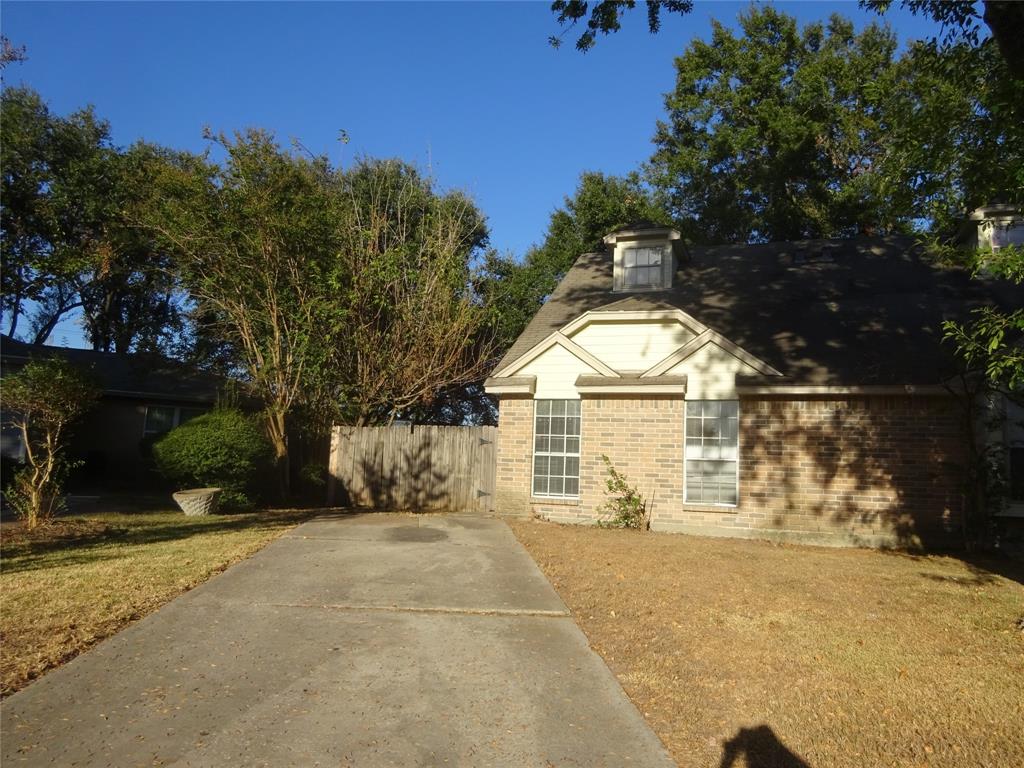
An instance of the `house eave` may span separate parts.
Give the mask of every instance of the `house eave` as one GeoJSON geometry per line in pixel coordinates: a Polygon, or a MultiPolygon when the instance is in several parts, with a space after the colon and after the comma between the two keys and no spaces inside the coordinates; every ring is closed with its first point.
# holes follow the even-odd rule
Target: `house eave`
{"type": "Polygon", "coordinates": [[[536,376],[515,376],[513,377],[491,377],[485,380],[484,385],[485,392],[494,395],[533,395],[536,390],[536,376]]]}
{"type": "Polygon", "coordinates": [[[581,375],[576,379],[575,386],[580,395],[603,394],[639,394],[643,395],[674,394],[685,395],[687,384],[687,376],[666,376],[659,379],[634,377],[622,377],[614,379],[589,375],[581,375]]]}
{"type": "Polygon", "coordinates": [[[796,395],[819,396],[907,396],[950,396],[954,394],[949,388],[941,385],[921,385],[907,384],[885,385],[840,385],[777,383],[743,383],[737,379],[736,390],[739,395],[796,395]]]}

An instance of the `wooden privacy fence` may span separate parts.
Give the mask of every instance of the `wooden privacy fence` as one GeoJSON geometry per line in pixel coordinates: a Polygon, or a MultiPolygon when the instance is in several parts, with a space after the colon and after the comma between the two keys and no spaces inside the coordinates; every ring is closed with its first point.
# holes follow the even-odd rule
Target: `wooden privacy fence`
{"type": "Polygon", "coordinates": [[[366,427],[336,427],[332,431],[329,465],[329,493],[332,504],[396,510],[443,510],[487,514],[493,511],[496,470],[496,427],[416,426],[366,427]]]}

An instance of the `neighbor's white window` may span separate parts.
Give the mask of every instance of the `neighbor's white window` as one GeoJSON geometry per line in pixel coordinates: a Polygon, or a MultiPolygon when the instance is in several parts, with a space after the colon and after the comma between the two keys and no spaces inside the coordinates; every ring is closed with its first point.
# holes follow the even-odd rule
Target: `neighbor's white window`
{"type": "Polygon", "coordinates": [[[663,282],[662,271],[663,249],[659,247],[633,247],[624,249],[622,257],[622,287],[627,288],[655,288],[662,287],[663,282]]]}
{"type": "Polygon", "coordinates": [[[178,407],[170,406],[147,406],[144,429],[144,436],[149,436],[162,434],[204,413],[209,409],[201,408],[178,407]]]}
{"type": "Polygon", "coordinates": [[[533,475],[533,495],[544,497],[579,497],[580,417],[580,400],[535,400],[535,409],[533,475]]]}
{"type": "Polygon", "coordinates": [[[738,498],[738,401],[718,401],[703,400],[686,402],[685,431],[685,466],[684,470],[685,502],[697,503],[736,505],[738,498]]]}
{"type": "Polygon", "coordinates": [[[176,408],[172,406],[147,406],[146,413],[144,431],[145,436],[155,435],[170,431],[175,426],[176,414],[176,408]]]}

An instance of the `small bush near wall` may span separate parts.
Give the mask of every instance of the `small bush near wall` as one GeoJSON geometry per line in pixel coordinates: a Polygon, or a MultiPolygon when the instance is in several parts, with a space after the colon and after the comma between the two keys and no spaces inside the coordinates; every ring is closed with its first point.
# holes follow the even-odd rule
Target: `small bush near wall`
{"type": "Polygon", "coordinates": [[[158,471],[182,489],[196,487],[219,487],[224,490],[220,503],[229,508],[244,508],[252,506],[258,497],[262,480],[271,474],[272,449],[261,428],[253,418],[233,409],[219,409],[196,417],[172,430],[153,444],[153,455],[158,471]]]}
{"type": "Polygon", "coordinates": [[[646,503],[636,487],[629,484],[627,477],[616,469],[606,455],[601,456],[609,477],[605,480],[607,501],[597,510],[606,517],[598,522],[598,527],[617,528],[626,528],[642,530],[649,528],[649,522],[646,510],[646,503]]]}

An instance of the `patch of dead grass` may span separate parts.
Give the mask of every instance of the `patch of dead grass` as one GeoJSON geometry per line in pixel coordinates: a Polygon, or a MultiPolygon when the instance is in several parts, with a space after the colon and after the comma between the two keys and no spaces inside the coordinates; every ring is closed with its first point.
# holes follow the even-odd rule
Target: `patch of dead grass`
{"type": "Polygon", "coordinates": [[[530,521],[513,521],[513,530],[547,575],[590,640],[681,766],[765,767],[960,766],[1024,766],[1024,635],[1013,625],[1024,613],[1024,569],[1006,562],[979,567],[951,557],[919,557],[871,551],[773,545],[769,543],[563,526],[530,521]]]}
{"type": "Polygon", "coordinates": [[[11,694],[49,669],[71,659],[93,644],[234,563],[251,555],[309,514],[305,511],[277,511],[189,518],[177,512],[99,514],[60,519],[46,528],[30,532],[17,526],[5,525],[0,540],[0,646],[0,693],[11,694]]]}

